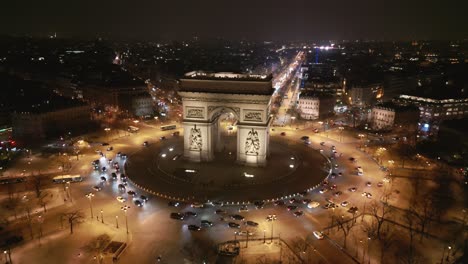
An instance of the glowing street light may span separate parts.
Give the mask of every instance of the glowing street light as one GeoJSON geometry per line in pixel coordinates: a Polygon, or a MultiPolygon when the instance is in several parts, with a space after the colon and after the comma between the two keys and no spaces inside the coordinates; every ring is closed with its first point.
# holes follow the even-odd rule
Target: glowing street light
{"type": "Polygon", "coordinates": [[[92,197],[94,197],[94,194],[93,193],[89,193],[85,195],[89,200],[90,205],[91,219],[93,219],[93,215],[92,202],[92,197]]]}
{"type": "Polygon", "coordinates": [[[128,222],[127,211],[130,207],[126,205],[124,206],[122,206],[121,209],[123,212],[124,210],[126,222],[126,233],[129,234],[128,227],[128,222]]]}

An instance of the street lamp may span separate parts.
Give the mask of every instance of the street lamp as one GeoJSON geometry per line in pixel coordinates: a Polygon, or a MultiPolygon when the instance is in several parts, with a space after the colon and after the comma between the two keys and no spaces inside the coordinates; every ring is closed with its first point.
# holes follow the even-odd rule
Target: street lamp
{"type": "Polygon", "coordinates": [[[371,238],[369,236],[368,239],[368,246],[367,244],[368,248],[367,252],[368,258],[368,264],[370,264],[370,250],[369,252],[370,242],[371,238]]]}
{"type": "Polygon", "coordinates": [[[265,245],[266,241],[266,229],[264,229],[263,232],[263,242],[265,245]]]}
{"type": "Polygon", "coordinates": [[[94,194],[93,193],[89,193],[85,195],[89,200],[90,205],[91,219],[93,219],[93,215],[92,202],[92,197],[94,197],[94,194]]]}
{"type": "Polygon", "coordinates": [[[118,229],[119,228],[118,221],[118,216],[117,215],[115,216],[116,220],[116,228],[118,229]]]}
{"type": "Polygon", "coordinates": [[[345,128],[341,126],[339,127],[340,133],[340,142],[342,142],[342,134],[344,129],[345,128]]]}
{"type": "Polygon", "coordinates": [[[108,132],[112,129],[108,127],[104,128],[104,129],[106,133],[106,137],[108,139],[105,141],[109,141],[108,132]]]}
{"type": "Polygon", "coordinates": [[[128,227],[128,222],[127,211],[130,207],[126,205],[124,206],[122,206],[121,209],[123,212],[124,210],[126,222],[126,233],[129,234],[128,227]]]}
{"type": "Polygon", "coordinates": [[[71,186],[70,182],[67,182],[66,185],[67,185],[66,188],[68,191],[69,196],[70,198],[70,202],[74,202],[72,201],[71,186]]]}
{"type": "Polygon", "coordinates": [[[104,223],[103,218],[103,211],[101,208],[100,212],[101,216],[101,222],[104,223]]]}

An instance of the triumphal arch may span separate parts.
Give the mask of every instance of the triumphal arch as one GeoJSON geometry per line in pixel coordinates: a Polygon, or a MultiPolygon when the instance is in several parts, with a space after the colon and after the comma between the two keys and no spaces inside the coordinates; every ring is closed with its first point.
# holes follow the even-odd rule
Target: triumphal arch
{"type": "Polygon", "coordinates": [[[213,160],[215,153],[221,150],[219,117],[224,114],[233,115],[237,120],[237,142],[236,159],[238,163],[256,166],[265,166],[269,152],[269,128],[272,118],[269,113],[271,97],[274,91],[272,87],[272,77],[264,75],[249,75],[229,73],[210,73],[195,71],[186,74],[180,81],[179,95],[182,97],[183,109],[184,144],[184,158],[193,161],[209,161],[213,160]]]}

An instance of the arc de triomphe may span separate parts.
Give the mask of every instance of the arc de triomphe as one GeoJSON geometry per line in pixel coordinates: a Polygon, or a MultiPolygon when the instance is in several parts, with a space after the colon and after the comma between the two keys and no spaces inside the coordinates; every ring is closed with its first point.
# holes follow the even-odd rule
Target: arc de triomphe
{"type": "Polygon", "coordinates": [[[237,119],[237,162],[248,165],[259,166],[265,166],[269,152],[269,126],[272,119],[269,112],[271,96],[274,92],[271,76],[255,75],[247,75],[228,73],[208,73],[198,71],[188,73],[180,81],[180,89],[178,93],[182,97],[183,109],[184,144],[184,158],[193,161],[212,161],[215,151],[221,151],[219,124],[218,119],[223,113],[232,113],[237,119]]]}

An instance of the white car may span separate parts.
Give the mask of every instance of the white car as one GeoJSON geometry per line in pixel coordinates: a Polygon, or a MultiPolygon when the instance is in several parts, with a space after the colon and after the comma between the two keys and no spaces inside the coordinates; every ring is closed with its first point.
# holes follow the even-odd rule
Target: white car
{"type": "Polygon", "coordinates": [[[311,208],[316,208],[320,206],[320,203],[319,203],[315,201],[312,201],[308,203],[307,206],[308,208],[313,209],[311,208]]]}
{"type": "Polygon", "coordinates": [[[349,202],[345,201],[344,200],[341,204],[342,207],[347,207],[349,204],[349,202]]]}
{"type": "Polygon", "coordinates": [[[122,203],[126,201],[126,199],[120,196],[119,195],[116,199],[120,202],[122,203]]]}
{"type": "Polygon", "coordinates": [[[252,236],[255,234],[252,232],[243,231],[239,231],[235,233],[240,236],[247,236],[248,233],[248,236],[252,236]]]}
{"type": "Polygon", "coordinates": [[[326,188],[322,188],[319,192],[322,194],[328,191],[328,189],[326,188]]]}
{"type": "Polygon", "coordinates": [[[313,235],[318,239],[320,240],[324,238],[323,234],[321,232],[317,231],[313,231],[313,235]]]}

